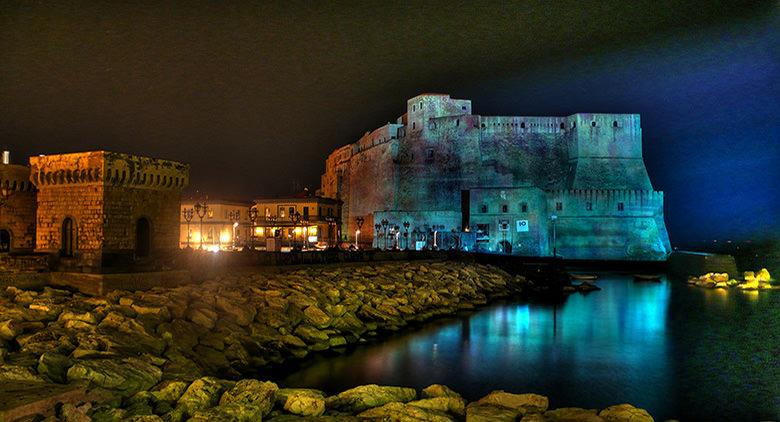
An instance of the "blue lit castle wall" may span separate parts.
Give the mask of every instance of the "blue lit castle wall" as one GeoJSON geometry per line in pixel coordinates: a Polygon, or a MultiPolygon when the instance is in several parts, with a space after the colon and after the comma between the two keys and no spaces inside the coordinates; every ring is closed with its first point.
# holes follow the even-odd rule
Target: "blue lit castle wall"
{"type": "Polygon", "coordinates": [[[378,234],[382,241],[373,240],[375,246],[383,247],[385,228],[374,234],[374,225],[386,218],[393,226],[408,221],[415,240],[425,239],[433,245],[432,232],[437,231],[437,247],[459,246],[490,252],[540,256],[552,255],[554,242],[558,253],[571,258],[626,259],[664,259],[670,250],[663,218],[663,197],[661,192],[654,192],[642,159],[639,115],[579,114],[563,117],[483,116],[471,114],[471,101],[453,99],[443,94],[423,94],[408,100],[406,113],[395,121],[366,134],[356,143],[337,149],[328,158],[321,188],[323,195],[344,200],[343,229],[353,239],[356,228],[356,216],[365,218],[360,241],[367,244],[378,234]],[[554,240],[550,221],[553,214],[557,216],[554,240]]]}

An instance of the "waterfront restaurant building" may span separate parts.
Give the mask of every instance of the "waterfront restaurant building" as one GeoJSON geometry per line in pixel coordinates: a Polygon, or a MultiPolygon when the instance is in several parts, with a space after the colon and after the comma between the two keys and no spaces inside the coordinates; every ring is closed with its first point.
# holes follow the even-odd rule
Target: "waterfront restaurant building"
{"type": "Polygon", "coordinates": [[[326,198],[310,194],[308,189],[301,193],[296,195],[273,197],[256,198],[254,206],[257,210],[257,216],[255,230],[255,238],[257,245],[261,248],[266,245],[266,239],[278,239],[284,249],[295,246],[309,248],[323,248],[336,246],[341,236],[339,229],[341,225],[341,200],[326,198]]]}

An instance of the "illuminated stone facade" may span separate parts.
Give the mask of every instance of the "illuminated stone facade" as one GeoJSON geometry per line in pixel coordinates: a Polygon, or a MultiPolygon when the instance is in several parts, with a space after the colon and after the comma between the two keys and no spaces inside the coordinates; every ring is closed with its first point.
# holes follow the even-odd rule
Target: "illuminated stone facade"
{"type": "Polygon", "coordinates": [[[58,254],[59,268],[63,270],[91,272],[108,271],[130,265],[156,265],[178,247],[180,202],[181,190],[188,184],[189,166],[177,162],[103,151],[30,157],[30,179],[38,189],[37,198],[36,251],[58,254]]]}
{"type": "Polygon", "coordinates": [[[255,204],[258,213],[256,222],[255,235],[257,246],[262,248],[265,244],[265,239],[277,237],[284,247],[288,247],[293,245],[311,247],[317,246],[322,248],[336,245],[340,237],[339,228],[341,224],[341,201],[333,199],[310,195],[307,191],[301,194],[282,197],[271,197],[256,199],[255,204]],[[294,222],[290,217],[297,213],[299,217],[298,223],[294,222]]]}
{"type": "MultiPolygon", "coordinates": [[[[582,113],[561,117],[483,116],[472,114],[471,101],[454,99],[445,94],[423,94],[408,100],[406,113],[391,123],[365,135],[355,143],[337,149],[328,157],[321,183],[321,195],[343,200],[343,232],[354,234],[356,217],[364,217],[363,239],[372,239],[375,225],[385,218],[403,233],[402,223],[408,220],[412,246],[423,240],[429,247],[456,247],[534,256],[549,256],[556,252],[566,258],[663,260],[671,250],[663,216],[663,193],[653,190],[642,156],[640,116],[635,114],[600,114],[582,113]]],[[[376,237],[383,238],[387,230],[382,228],[376,237]]]]}
{"type": "Polygon", "coordinates": [[[0,164],[0,224],[0,253],[31,252],[35,246],[35,188],[29,179],[30,169],[25,166],[10,164],[0,164]]]}

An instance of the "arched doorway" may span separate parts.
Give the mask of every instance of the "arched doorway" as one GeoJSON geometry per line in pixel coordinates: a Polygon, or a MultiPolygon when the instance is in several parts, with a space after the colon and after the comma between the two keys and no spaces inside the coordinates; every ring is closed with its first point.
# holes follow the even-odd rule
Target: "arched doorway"
{"type": "Polygon", "coordinates": [[[503,253],[507,254],[511,254],[512,252],[512,246],[510,242],[505,240],[503,240],[498,243],[499,250],[503,253]]]}
{"type": "Polygon", "coordinates": [[[136,234],[135,253],[137,257],[148,257],[151,249],[151,229],[149,220],[144,217],[137,219],[136,226],[136,234]]]}
{"type": "Polygon", "coordinates": [[[11,235],[9,231],[5,229],[0,229],[0,253],[5,252],[10,252],[11,244],[11,235]]]}
{"type": "Polygon", "coordinates": [[[60,251],[62,256],[70,257],[73,256],[74,246],[74,224],[72,218],[68,217],[63,220],[61,231],[61,249],[60,251]]]}

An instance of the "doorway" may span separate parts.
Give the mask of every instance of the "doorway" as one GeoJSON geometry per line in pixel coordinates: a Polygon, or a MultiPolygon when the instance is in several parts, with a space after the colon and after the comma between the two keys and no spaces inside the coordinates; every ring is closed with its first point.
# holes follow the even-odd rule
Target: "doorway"
{"type": "Polygon", "coordinates": [[[60,252],[62,256],[68,257],[72,257],[74,250],[74,223],[72,218],[68,217],[63,220],[61,231],[61,247],[60,252]]]}
{"type": "Polygon", "coordinates": [[[136,257],[148,257],[151,250],[151,229],[149,220],[144,217],[137,219],[136,226],[136,246],[135,251],[136,257]]]}

